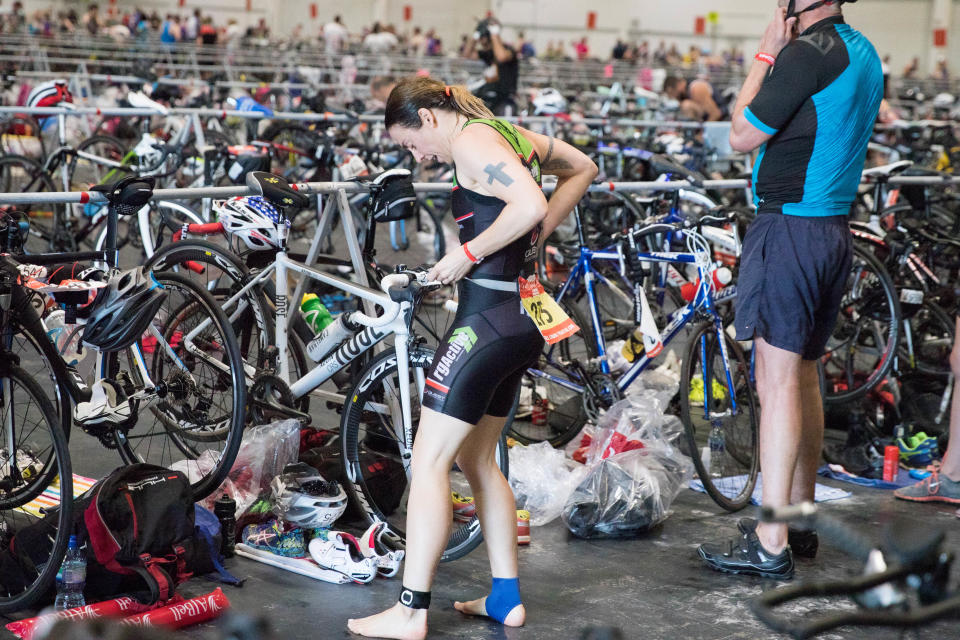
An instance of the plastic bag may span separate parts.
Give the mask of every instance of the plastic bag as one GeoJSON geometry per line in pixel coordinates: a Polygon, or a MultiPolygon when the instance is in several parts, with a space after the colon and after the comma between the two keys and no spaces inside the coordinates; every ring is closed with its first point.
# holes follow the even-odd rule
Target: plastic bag
{"type": "Polygon", "coordinates": [[[657,390],[645,389],[630,394],[607,410],[593,433],[585,454],[581,451],[586,463],[587,475],[578,485],[564,505],[561,514],[563,521],[574,534],[583,537],[620,537],[638,534],[663,521],[673,500],[682,488],[688,484],[693,472],[692,462],[674,444],[683,429],[681,421],[674,416],[663,415],[657,390]]]}
{"type": "MultiPolygon", "coordinates": [[[[290,419],[252,428],[245,431],[237,457],[227,477],[220,487],[200,503],[205,507],[213,511],[213,504],[224,492],[234,499],[237,505],[236,515],[238,519],[257,499],[261,492],[269,492],[270,482],[289,463],[298,460],[300,423],[296,420],[290,419]]],[[[170,468],[183,472],[193,482],[198,480],[201,472],[205,473],[212,469],[218,453],[206,449],[197,460],[176,462],[170,468]]]]}
{"type": "Polygon", "coordinates": [[[526,446],[513,446],[509,451],[510,485],[514,492],[518,509],[527,509],[531,515],[531,525],[538,526],[546,524],[558,517],[572,491],[581,481],[587,473],[587,468],[566,458],[563,451],[555,449],[546,441],[526,446]]]}
{"type": "Polygon", "coordinates": [[[614,455],[597,463],[590,468],[587,476],[576,488],[564,506],[561,515],[563,522],[574,535],[585,538],[624,537],[633,536],[648,530],[666,519],[670,506],[682,488],[688,484],[693,474],[692,462],[675,449],[656,446],[614,455]]]}

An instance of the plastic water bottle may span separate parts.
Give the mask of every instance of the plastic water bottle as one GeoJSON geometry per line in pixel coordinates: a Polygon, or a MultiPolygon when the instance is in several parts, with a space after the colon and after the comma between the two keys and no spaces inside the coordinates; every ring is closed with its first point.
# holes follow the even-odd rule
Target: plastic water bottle
{"type": "Polygon", "coordinates": [[[720,420],[711,420],[712,426],[707,441],[709,452],[709,470],[711,477],[716,478],[722,477],[723,460],[725,452],[725,441],[720,420]]]}
{"type": "Polygon", "coordinates": [[[86,355],[81,351],[80,340],[81,331],[76,331],[76,326],[65,324],[65,312],[61,309],[56,309],[48,314],[44,321],[46,332],[51,341],[55,344],[58,351],[67,365],[74,366],[86,355]]]}
{"type": "Polygon", "coordinates": [[[59,611],[82,607],[86,605],[83,593],[86,575],[86,559],[78,545],[76,535],[71,535],[68,545],[68,549],[64,560],[57,575],[57,594],[55,602],[55,609],[59,611]]]}
{"type": "Polygon", "coordinates": [[[221,526],[221,547],[220,552],[226,559],[235,556],[236,518],[236,502],[225,493],[214,504],[213,512],[219,521],[221,526]]]}
{"type": "Polygon", "coordinates": [[[328,310],[316,294],[308,293],[303,296],[300,308],[304,316],[305,321],[309,324],[315,334],[319,334],[324,329],[333,322],[332,316],[328,310]]]}
{"type": "Polygon", "coordinates": [[[332,322],[316,337],[307,344],[307,354],[314,362],[319,362],[334,349],[350,337],[362,327],[349,319],[350,313],[342,313],[332,322]]]}

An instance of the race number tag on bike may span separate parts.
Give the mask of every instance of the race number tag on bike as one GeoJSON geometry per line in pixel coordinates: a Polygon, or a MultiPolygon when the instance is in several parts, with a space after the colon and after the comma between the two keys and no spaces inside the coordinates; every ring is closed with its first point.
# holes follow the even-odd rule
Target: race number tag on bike
{"type": "Polygon", "coordinates": [[[519,292],[523,307],[534,322],[548,344],[554,344],[569,337],[579,331],[579,327],[573,322],[551,296],[547,294],[535,275],[528,280],[521,276],[519,280],[519,292]]]}

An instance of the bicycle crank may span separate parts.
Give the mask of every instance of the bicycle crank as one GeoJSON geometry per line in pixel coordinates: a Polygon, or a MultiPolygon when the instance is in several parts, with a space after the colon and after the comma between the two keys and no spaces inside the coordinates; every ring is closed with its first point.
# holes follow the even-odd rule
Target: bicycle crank
{"type": "Polygon", "coordinates": [[[260,374],[255,378],[248,395],[248,421],[255,425],[266,424],[275,418],[290,418],[298,420],[305,425],[309,425],[312,420],[311,416],[294,408],[296,403],[288,386],[283,380],[273,374],[260,374]]]}

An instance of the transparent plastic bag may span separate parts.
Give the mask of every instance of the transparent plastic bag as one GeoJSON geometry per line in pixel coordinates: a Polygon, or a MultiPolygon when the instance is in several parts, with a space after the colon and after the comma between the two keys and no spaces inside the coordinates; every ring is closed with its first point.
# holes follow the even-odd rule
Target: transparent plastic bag
{"type": "Polygon", "coordinates": [[[688,484],[693,474],[692,462],[673,447],[652,446],[611,456],[590,467],[587,475],[570,496],[561,513],[562,521],[575,536],[586,538],[623,537],[638,535],[665,520],[670,506],[682,488],[688,484]]]}
{"type": "Polygon", "coordinates": [[[566,458],[563,451],[555,449],[546,441],[526,446],[513,446],[509,451],[510,485],[514,492],[518,509],[527,509],[531,514],[531,525],[538,526],[546,524],[558,517],[571,493],[587,473],[587,468],[566,458]]]}
{"type": "MultiPolygon", "coordinates": [[[[252,428],[245,431],[237,457],[226,480],[200,504],[212,510],[215,501],[225,492],[237,503],[237,518],[244,514],[262,492],[269,491],[270,483],[275,476],[279,475],[287,464],[296,461],[299,451],[300,422],[290,419],[252,428]]],[[[208,449],[196,460],[175,462],[170,468],[183,472],[193,482],[199,479],[199,474],[208,472],[214,465],[216,454],[208,449]]]]}
{"type": "Polygon", "coordinates": [[[670,506],[681,489],[688,484],[693,474],[693,462],[673,445],[683,429],[681,421],[674,416],[663,414],[658,394],[668,390],[641,389],[633,392],[610,408],[593,431],[585,429],[583,433],[592,437],[584,455],[586,475],[569,496],[561,512],[562,520],[574,534],[583,537],[622,537],[638,534],[663,521],[666,517],[670,506]]]}

